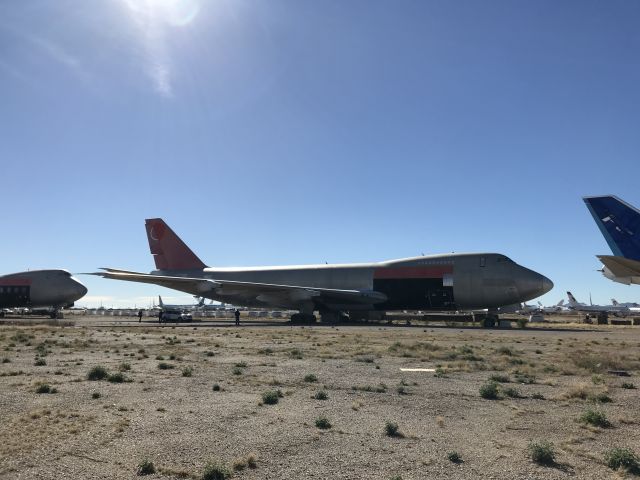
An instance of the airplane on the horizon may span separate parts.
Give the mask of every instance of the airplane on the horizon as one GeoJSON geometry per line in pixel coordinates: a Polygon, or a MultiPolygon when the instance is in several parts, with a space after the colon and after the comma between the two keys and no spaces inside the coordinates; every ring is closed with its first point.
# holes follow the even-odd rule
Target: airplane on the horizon
{"type": "Polygon", "coordinates": [[[520,304],[519,308],[515,312],[522,315],[532,314],[531,313],[537,312],[540,310],[538,306],[533,305],[529,305],[525,302],[521,304],[520,304]]]}
{"type": "Polygon", "coordinates": [[[543,306],[541,302],[538,302],[539,308],[539,310],[543,313],[558,313],[564,311],[564,299],[561,299],[557,304],[550,306],[543,306]]]}
{"type": "Polygon", "coordinates": [[[640,284],[640,211],[617,197],[609,195],[584,197],[583,199],[614,255],[597,255],[603,265],[601,272],[610,280],[628,285],[632,284],[640,284]]]}
{"type": "Polygon", "coordinates": [[[87,288],[66,270],[34,270],[9,274],[0,276],[0,317],[5,316],[1,309],[24,308],[32,309],[46,307],[51,318],[63,318],[61,309],[73,306],[74,302],[83,297],[87,292],[87,288]]]}
{"type": "Polygon", "coordinates": [[[569,290],[567,294],[569,300],[568,305],[569,309],[581,312],[590,313],[603,313],[612,314],[616,316],[626,316],[632,313],[631,309],[628,307],[620,305],[595,305],[591,304],[589,305],[577,301],[569,290]]]}
{"type": "Polygon", "coordinates": [[[323,321],[335,321],[346,318],[345,313],[360,314],[369,318],[386,311],[402,310],[448,311],[482,309],[490,309],[484,324],[492,327],[497,319],[496,308],[536,298],[552,289],[553,283],[545,276],[517,264],[504,255],[492,253],[452,254],[424,256],[374,263],[333,265],[327,264],[299,266],[250,267],[215,268],[206,266],[162,219],[146,219],[145,225],[150,249],[155,261],[156,269],[149,274],[110,268],[95,274],[106,278],[153,284],[236,305],[281,308],[300,311],[292,316],[292,321],[316,321],[314,312],[318,310],[323,321]]]}
{"type": "Polygon", "coordinates": [[[184,310],[193,310],[200,307],[204,306],[205,297],[195,297],[200,299],[197,304],[191,304],[189,305],[185,304],[181,305],[177,304],[165,304],[162,299],[160,295],[158,296],[159,302],[159,306],[161,309],[166,308],[184,310]]]}

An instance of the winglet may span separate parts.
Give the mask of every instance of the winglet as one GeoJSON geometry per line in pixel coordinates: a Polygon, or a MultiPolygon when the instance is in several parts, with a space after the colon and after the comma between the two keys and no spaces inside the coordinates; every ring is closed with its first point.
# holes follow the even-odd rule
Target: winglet
{"type": "Polygon", "coordinates": [[[203,269],[207,267],[193,252],[173,231],[161,218],[154,219],[146,219],[145,224],[149,245],[150,251],[154,258],[155,263],[157,270],[178,270],[203,269]]]}

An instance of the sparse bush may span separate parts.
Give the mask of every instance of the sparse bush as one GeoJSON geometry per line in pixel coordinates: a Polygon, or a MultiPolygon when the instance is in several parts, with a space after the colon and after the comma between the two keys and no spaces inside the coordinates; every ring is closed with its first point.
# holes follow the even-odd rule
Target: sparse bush
{"type": "Polygon", "coordinates": [[[590,395],[589,396],[588,398],[594,402],[601,403],[608,403],[612,402],[612,401],[611,397],[607,394],[603,392],[598,393],[590,395]]]}
{"type": "Polygon", "coordinates": [[[634,389],[636,388],[634,384],[629,382],[625,382],[621,384],[621,388],[626,389],[634,389]]]}
{"type": "Polygon", "coordinates": [[[531,442],[528,447],[528,452],[530,457],[532,461],[541,465],[553,465],[555,462],[555,452],[552,444],[548,442],[545,441],[541,442],[531,442]]]}
{"type": "Polygon", "coordinates": [[[535,399],[540,400],[544,400],[545,398],[543,394],[539,393],[534,393],[533,395],[532,393],[532,398],[535,399]]]}
{"type": "Polygon", "coordinates": [[[44,394],[55,393],[53,392],[52,391],[52,387],[48,384],[44,383],[39,385],[36,389],[36,393],[40,394],[44,394]]]}
{"type": "Polygon", "coordinates": [[[518,328],[522,329],[526,328],[526,326],[528,322],[527,318],[523,317],[519,317],[517,320],[517,322],[518,328]]]}
{"type": "Polygon", "coordinates": [[[317,382],[317,376],[314,374],[308,374],[304,376],[304,381],[310,383],[317,382]]]}
{"type": "Polygon", "coordinates": [[[156,473],[156,470],[154,465],[152,461],[145,459],[138,465],[136,473],[138,476],[142,476],[149,475],[156,473]]]}
{"type": "Polygon", "coordinates": [[[605,453],[605,462],[609,468],[616,470],[622,468],[632,473],[636,473],[640,472],[640,460],[636,454],[631,450],[627,448],[613,448],[605,453]]]}
{"type": "Polygon", "coordinates": [[[520,372],[516,372],[515,377],[515,382],[525,384],[534,384],[536,380],[535,376],[528,374],[520,372]]]}
{"type": "Polygon", "coordinates": [[[330,429],[332,426],[328,419],[327,418],[323,416],[315,420],[315,424],[317,428],[322,429],[330,429]]]}
{"type": "Polygon", "coordinates": [[[242,362],[237,363],[236,362],[235,367],[242,368],[247,368],[247,366],[248,366],[246,362],[242,361],[242,362]]]}
{"type": "Polygon", "coordinates": [[[303,357],[302,351],[296,347],[289,352],[289,356],[294,359],[302,359],[303,357]]]}
{"type": "Polygon", "coordinates": [[[489,377],[489,381],[493,382],[504,383],[509,383],[510,381],[509,377],[507,375],[497,374],[493,374],[489,377]]]}
{"type": "Polygon", "coordinates": [[[409,392],[406,390],[405,386],[401,385],[397,387],[397,393],[401,395],[408,395],[409,392]]]}
{"type": "Polygon", "coordinates": [[[107,370],[102,366],[93,366],[87,375],[87,379],[91,381],[96,381],[103,380],[107,378],[108,374],[107,370]]]}
{"type": "Polygon", "coordinates": [[[92,394],[92,398],[95,399],[99,399],[101,396],[102,395],[98,392],[93,392],[92,394]]]}
{"type": "Polygon", "coordinates": [[[214,384],[212,388],[214,392],[215,390],[216,392],[221,390],[221,389],[220,385],[216,383],[217,384],[214,384]]]}
{"type": "Polygon", "coordinates": [[[44,366],[47,364],[45,359],[41,357],[39,357],[35,359],[34,365],[37,366],[44,366]]]}
{"type": "Polygon", "coordinates": [[[132,370],[131,369],[131,365],[127,362],[124,362],[119,365],[119,371],[123,372],[132,370]]]}
{"type": "Polygon", "coordinates": [[[12,361],[9,358],[5,357],[2,359],[2,363],[4,364],[9,363],[12,361]]]}
{"type": "Polygon", "coordinates": [[[450,451],[452,452],[448,452],[447,455],[448,460],[454,463],[461,463],[462,461],[462,459],[458,452],[454,451],[450,451]]]}
{"type": "Polygon", "coordinates": [[[603,384],[605,383],[604,378],[601,376],[603,375],[595,374],[593,375],[592,376],[592,383],[596,385],[603,384]]]}
{"type": "Polygon", "coordinates": [[[111,374],[109,374],[107,378],[108,381],[112,383],[122,383],[126,381],[126,379],[123,373],[119,372],[111,374]]]}
{"type": "Polygon", "coordinates": [[[398,424],[388,421],[385,424],[385,428],[384,430],[386,435],[391,437],[395,437],[400,436],[400,434],[398,424]]]}
{"type": "Polygon", "coordinates": [[[317,394],[314,395],[314,399],[319,400],[326,400],[328,399],[328,395],[326,391],[322,390],[319,391],[315,393],[317,394]]]}
{"type": "Polygon", "coordinates": [[[511,348],[503,346],[499,348],[495,351],[499,354],[508,356],[512,356],[515,354],[514,353],[511,348]]]}
{"type": "Polygon", "coordinates": [[[212,357],[216,354],[212,351],[207,351],[206,354],[207,357],[212,357]]]}
{"type": "Polygon", "coordinates": [[[246,458],[247,464],[250,469],[256,469],[257,467],[257,455],[253,453],[250,453],[246,458]]]}
{"type": "Polygon", "coordinates": [[[262,400],[264,404],[269,405],[274,405],[278,403],[279,399],[282,395],[280,391],[278,390],[276,391],[268,391],[263,393],[262,396],[262,400]]]}
{"type": "Polygon", "coordinates": [[[192,377],[193,372],[193,368],[189,366],[182,368],[182,376],[185,377],[192,377]]]}
{"type": "Polygon", "coordinates": [[[603,412],[596,410],[589,409],[581,415],[579,419],[582,423],[586,423],[595,426],[604,428],[610,426],[610,423],[603,412]]]}
{"type": "Polygon", "coordinates": [[[445,370],[441,367],[436,367],[434,375],[434,377],[439,378],[446,378],[446,374],[445,370]]]}
{"type": "Polygon", "coordinates": [[[519,392],[516,388],[511,387],[509,388],[503,390],[503,391],[505,395],[511,398],[520,398],[521,396],[519,392]]]}
{"type": "Polygon", "coordinates": [[[164,370],[173,369],[176,367],[172,364],[171,364],[164,362],[160,362],[158,365],[158,369],[164,370]]]}
{"type": "Polygon", "coordinates": [[[234,375],[238,375],[238,376],[243,374],[244,372],[242,368],[238,367],[234,367],[232,370],[232,374],[234,375]]]}
{"type": "Polygon", "coordinates": [[[231,477],[232,473],[230,469],[226,465],[216,462],[208,463],[205,467],[201,479],[204,480],[225,480],[231,477]]]}
{"type": "Polygon", "coordinates": [[[487,399],[498,399],[498,384],[494,382],[490,382],[485,384],[480,387],[479,392],[482,398],[487,399]]]}

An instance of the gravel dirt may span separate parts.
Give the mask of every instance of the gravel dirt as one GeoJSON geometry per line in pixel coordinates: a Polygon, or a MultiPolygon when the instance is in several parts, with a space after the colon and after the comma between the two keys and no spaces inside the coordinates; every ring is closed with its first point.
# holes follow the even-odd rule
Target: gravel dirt
{"type": "Polygon", "coordinates": [[[615,446],[636,449],[640,439],[638,394],[640,363],[640,327],[559,325],[519,329],[489,330],[479,328],[414,326],[290,326],[283,324],[231,326],[231,320],[213,325],[197,323],[176,326],[79,317],[59,325],[3,321],[0,326],[0,479],[135,479],[139,463],[148,458],[157,472],[144,478],[201,478],[207,462],[226,464],[236,479],[398,479],[449,478],[454,479],[621,478],[628,474],[608,469],[603,454],[615,446]],[[556,461],[548,466],[536,465],[527,452],[530,442],[550,441],[556,461]],[[604,413],[610,426],[593,426],[579,419],[588,409],[604,413]],[[498,382],[498,399],[483,399],[478,391],[493,376],[498,382]],[[104,366],[112,380],[87,380],[91,368],[104,366]],[[393,437],[386,434],[386,422],[397,424],[399,433],[393,437]],[[263,394],[274,391],[277,404],[265,404],[263,394]],[[315,422],[324,416],[332,427],[320,430],[315,422]],[[438,369],[434,372],[402,372],[401,368],[438,369]],[[43,383],[56,393],[36,393],[43,383]],[[462,459],[456,463],[448,458],[453,451],[462,459]],[[314,398],[319,391],[326,392],[326,400],[314,398]]]}

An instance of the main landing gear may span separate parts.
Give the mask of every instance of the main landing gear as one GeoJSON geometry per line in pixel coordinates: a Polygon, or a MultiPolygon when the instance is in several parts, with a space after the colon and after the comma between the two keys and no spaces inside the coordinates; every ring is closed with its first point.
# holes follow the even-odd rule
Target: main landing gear
{"type": "Polygon", "coordinates": [[[49,315],[51,319],[63,319],[64,317],[64,313],[57,308],[54,308],[50,313],[49,315]]]}
{"type": "Polygon", "coordinates": [[[475,315],[475,319],[481,323],[484,328],[494,328],[498,325],[500,321],[498,315],[493,313],[486,313],[488,314],[475,315]]]}
{"type": "Polygon", "coordinates": [[[307,324],[316,323],[317,319],[316,319],[315,315],[311,314],[300,313],[296,313],[291,316],[291,322],[297,324],[307,324]]]}

